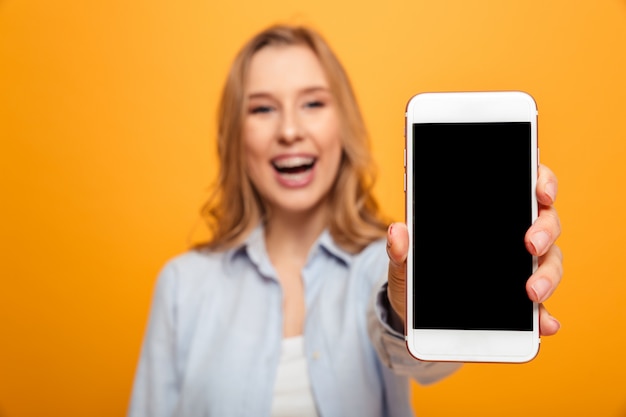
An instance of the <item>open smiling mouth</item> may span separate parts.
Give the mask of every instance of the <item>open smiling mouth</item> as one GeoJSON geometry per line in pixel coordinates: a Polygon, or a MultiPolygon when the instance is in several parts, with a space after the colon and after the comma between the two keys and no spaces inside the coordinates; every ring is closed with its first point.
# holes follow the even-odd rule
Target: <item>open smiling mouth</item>
{"type": "Polygon", "coordinates": [[[310,157],[299,156],[297,157],[281,158],[272,161],[272,164],[277,173],[282,177],[288,179],[297,179],[310,173],[316,162],[316,158],[310,157]]]}

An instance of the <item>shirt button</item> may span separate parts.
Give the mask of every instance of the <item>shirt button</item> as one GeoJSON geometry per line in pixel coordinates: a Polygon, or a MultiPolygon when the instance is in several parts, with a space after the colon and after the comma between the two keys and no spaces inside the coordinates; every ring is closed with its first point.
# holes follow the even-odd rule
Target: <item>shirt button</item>
{"type": "Polygon", "coordinates": [[[315,360],[319,359],[320,355],[319,351],[315,351],[312,353],[312,357],[314,361],[315,360]]]}

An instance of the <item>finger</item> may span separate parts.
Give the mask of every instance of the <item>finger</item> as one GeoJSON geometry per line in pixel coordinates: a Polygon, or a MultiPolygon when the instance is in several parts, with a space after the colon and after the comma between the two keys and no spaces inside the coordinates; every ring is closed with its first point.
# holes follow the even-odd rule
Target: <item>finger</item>
{"type": "Polygon", "coordinates": [[[562,253],[560,249],[557,245],[553,245],[545,255],[539,258],[539,265],[535,272],[531,275],[527,281],[526,286],[527,293],[530,299],[535,302],[541,303],[548,299],[552,294],[561,281],[563,272],[562,260],[562,253]]]}
{"type": "Polygon", "coordinates": [[[408,246],[409,240],[407,226],[403,223],[393,223],[388,227],[387,242],[387,253],[389,258],[388,277],[388,285],[387,292],[390,303],[393,309],[404,322],[406,314],[405,307],[406,288],[405,290],[406,278],[406,260],[408,252],[408,246]]]}
{"type": "Polygon", "coordinates": [[[537,187],[536,192],[538,201],[541,205],[548,206],[552,205],[555,202],[558,190],[558,182],[555,174],[546,166],[542,164],[539,164],[538,171],[537,187]]]}
{"type": "Polygon", "coordinates": [[[551,247],[561,234],[561,229],[560,220],[556,210],[553,206],[545,206],[540,208],[538,217],[533,224],[527,231],[525,235],[525,244],[528,251],[535,256],[542,256],[551,247]]]}
{"type": "Polygon", "coordinates": [[[543,304],[540,304],[539,309],[539,319],[540,335],[545,336],[550,336],[555,334],[559,331],[561,326],[559,321],[552,316],[546,309],[543,304]]]}
{"type": "Polygon", "coordinates": [[[404,264],[407,258],[409,241],[408,230],[406,224],[399,222],[390,224],[388,229],[387,240],[387,252],[391,263],[394,267],[394,272],[405,273],[404,268],[404,264]]]}

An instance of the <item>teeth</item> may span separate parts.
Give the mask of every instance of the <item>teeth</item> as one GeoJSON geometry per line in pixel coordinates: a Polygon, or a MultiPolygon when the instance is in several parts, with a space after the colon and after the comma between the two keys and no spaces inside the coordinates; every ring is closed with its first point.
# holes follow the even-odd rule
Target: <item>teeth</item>
{"type": "Polygon", "coordinates": [[[274,166],[281,169],[298,167],[308,165],[312,165],[316,158],[311,157],[295,156],[297,157],[282,158],[278,160],[273,161],[274,166]]]}
{"type": "Polygon", "coordinates": [[[286,179],[289,180],[298,180],[302,178],[304,178],[308,175],[310,175],[306,172],[301,172],[299,173],[281,173],[281,176],[286,179]]]}

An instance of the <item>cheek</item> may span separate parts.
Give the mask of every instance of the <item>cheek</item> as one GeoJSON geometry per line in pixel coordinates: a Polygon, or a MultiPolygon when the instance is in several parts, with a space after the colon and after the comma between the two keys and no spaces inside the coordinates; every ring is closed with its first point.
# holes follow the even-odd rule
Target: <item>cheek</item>
{"type": "Polygon", "coordinates": [[[271,144],[276,134],[276,123],[272,120],[260,120],[253,118],[245,120],[243,128],[243,151],[247,155],[260,155],[267,151],[271,144]]]}
{"type": "Polygon", "coordinates": [[[335,181],[336,180],[339,174],[341,163],[343,151],[343,148],[339,142],[333,149],[332,152],[332,165],[331,169],[332,169],[334,173],[333,177],[335,181]]]}
{"type": "Polygon", "coordinates": [[[253,182],[260,172],[264,160],[263,155],[260,149],[251,144],[244,142],[244,159],[245,169],[248,174],[253,182]]]}
{"type": "Polygon", "coordinates": [[[264,133],[262,127],[248,121],[244,124],[243,135],[243,142],[242,140],[243,147],[242,151],[245,155],[244,160],[248,166],[255,163],[263,154],[267,142],[264,138],[264,133]]]}
{"type": "Polygon", "coordinates": [[[267,172],[263,170],[263,161],[260,157],[254,150],[245,145],[243,151],[245,155],[243,159],[245,176],[254,189],[262,195],[264,194],[265,184],[267,184],[267,172]]]}
{"type": "Polygon", "coordinates": [[[261,168],[262,158],[263,153],[259,143],[254,136],[249,135],[244,132],[243,145],[242,151],[244,155],[243,160],[245,171],[253,183],[261,168]]]}
{"type": "Polygon", "coordinates": [[[324,130],[320,136],[321,141],[320,145],[324,148],[324,151],[330,155],[333,163],[338,166],[342,151],[343,145],[341,139],[340,127],[337,120],[333,120],[326,124],[324,130]]]}

